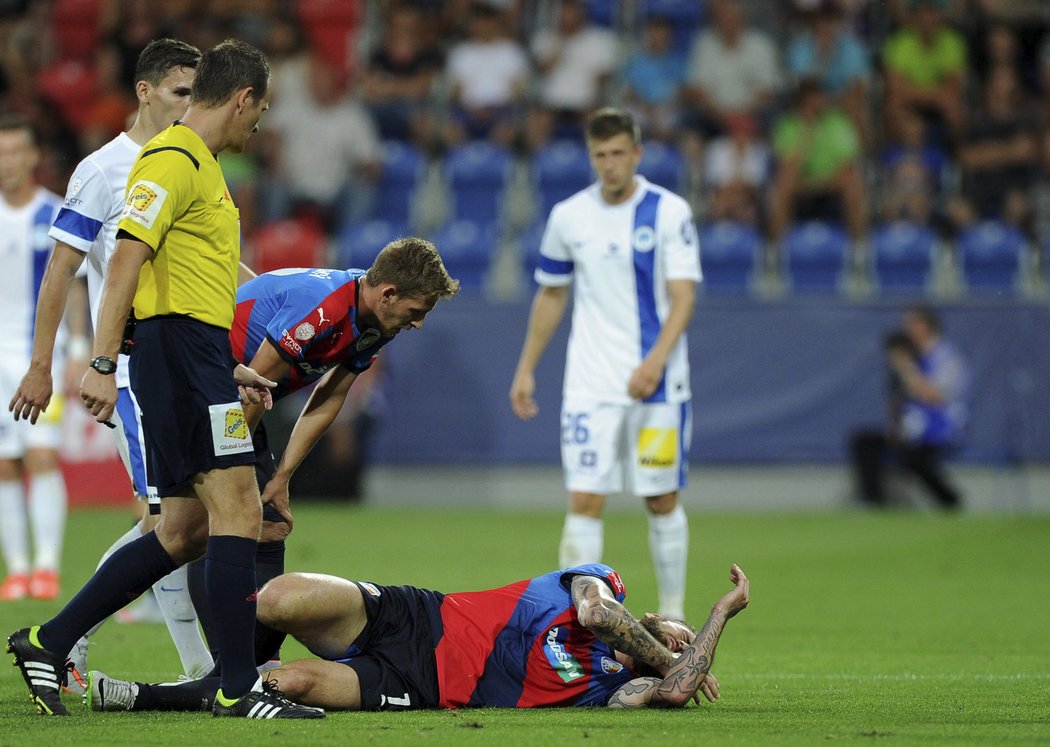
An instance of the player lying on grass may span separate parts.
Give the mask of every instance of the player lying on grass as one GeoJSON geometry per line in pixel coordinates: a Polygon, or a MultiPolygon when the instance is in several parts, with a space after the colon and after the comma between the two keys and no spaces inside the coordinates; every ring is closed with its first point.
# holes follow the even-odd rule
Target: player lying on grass
{"type": "MultiPolygon", "coordinates": [[[[527,708],[549,706],[680,707],[702,695],[712,702],[719,697],[719,685],[711,670],[716,646],[726,622],[749,603],[749,580],[736,564],[730,569],[733,588],[717,601],[699,634],[685,624],[647,613],[639,622],[622,604],[627,592],[617,572],[605,565],[589,563],[486,591],[445,594],[409,586],[384,586],[315,574],[290,573],[271,580],[258,595],[258,619],[293,636],[321,659],[295,661],[265,673],[267,678],[296,702],[338,710],[398,710],[494,706],[527,708]]],[[[217,678],[158,685],[117,680],[97,671],[89,673],[88,700],[93,710],[208,710],[219,684],[217,678]]]]}

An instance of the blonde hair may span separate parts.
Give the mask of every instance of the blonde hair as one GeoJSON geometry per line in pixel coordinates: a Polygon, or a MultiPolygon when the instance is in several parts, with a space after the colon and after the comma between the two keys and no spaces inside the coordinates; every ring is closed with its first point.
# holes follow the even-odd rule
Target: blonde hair
{"type": "Polygon", "coordinates": [[[404,237],[391,242],[383,248],[365,275],[366,282],[373,287],[383,284],[391,284],[397,287],[399,295],[420,298],[443,298],[455,296],[460,290],[460,283],[449,275],[433,242],[417,237],[404,237]]]}

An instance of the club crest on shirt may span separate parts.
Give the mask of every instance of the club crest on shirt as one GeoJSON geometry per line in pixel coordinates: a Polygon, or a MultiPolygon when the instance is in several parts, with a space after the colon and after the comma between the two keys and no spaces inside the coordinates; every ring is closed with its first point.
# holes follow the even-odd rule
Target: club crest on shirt
{"type": "Polygon", "coordinates": [[[653,227],[644,225],[636,228],[633,233],[632,238],[632,246],[636,251],[645,252],[651,251],[655,247],[656,241],[656,235],[653,227]]]}
{"type": "Polygon", "coordinates": [[[382,334],[376,328],[367,328],[358,339],[355,344],[356,350],[361,351],[367,348],[376,342],[382,334]]]}
{"type": "Polygon", "coordinates": [[[307,341],[313,338],[315,334],[315,329],[313,325],[308,322],[304,322],[297,326],[294,333],[295,338],[301,341],[307,341]]]}
{"type": "Polygon", "coordinates": [[[601,667],[603,672],[607,674],[611,674],[619,672],[623,669],[623,665],[616,661],[608,657],[603,656],[601,659],[601,667]]]}

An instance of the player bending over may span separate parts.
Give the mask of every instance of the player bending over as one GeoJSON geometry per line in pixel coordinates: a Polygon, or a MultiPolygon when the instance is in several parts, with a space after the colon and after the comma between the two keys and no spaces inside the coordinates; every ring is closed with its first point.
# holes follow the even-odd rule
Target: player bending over
{"type": "MultiPolygon", "coordinates": [[[[397,710],[475,707],[546,707],[557,706],[680,707],[702,695],[712,702],[719,697],[719,683],[710,672],[717,644],[726,622],[749,603],[749,580],[739,566],[732,565],[729,576],[734,588],[719,598],[699,633],[684,624],[649,613],[637,621],[622,604],[627,592],[617,572],[607,565],[589,563],[490,590],[448,594],[407,586],[381,586],[324,575],[293,573],[278,577],[265,586],[258,596],[258,619],[295,637],[319,658],[292,662],[265,674],[286,696],[304,704],[339,710],[397,710]]],[[[116,680],[96,670],[89,675],[88,701],[93,710],[209,710],[219,682],[214,677],[183,684],[154,685],[116,680]]]]}

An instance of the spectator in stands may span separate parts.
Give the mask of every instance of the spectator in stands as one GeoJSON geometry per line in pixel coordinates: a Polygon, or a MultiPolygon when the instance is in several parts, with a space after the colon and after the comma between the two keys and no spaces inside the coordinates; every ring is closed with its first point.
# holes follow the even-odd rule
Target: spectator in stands
{"type": "Polygon", "coordinates": [[[1010,67],[1001,67],[991,73],[982,93],[982,105],[957,152],[962,174],[961,193],[950,205],[950,216],[959,229],[979,219],[995,218],[1003,220],[1023,230],[1031,230],[1033,211],[1032,191],[1038,178],[1039,134],[1036,117],[1024,95],[1015,72],[1010,67]]]}
{"type": "Polygon", "coordinates": [[[517,133],[517,121],[529,74],[529,63],[525,51],[517,41],[506,37],[504,30],[504,17],[498,9],[479,3],[472,7],[468,38],[452,47],[447,62],[446,73],[451,91],[451,115],[446,125],[445,140],[453,145],[468,139],[489,139],[501,145],[509,145],[517,133]]]}
{"type": "Polygon", "coordinates": [[[687,70],[686,101],[690,108],[686,113],[686,124],[705,138],[724,133],[726,116],[747,112],[762,122],[768,116],[781,83],[776,44],[765,32],[745,26],[738,0],[710,0],[710,25],[700,32],[693,45],[687,70]]]}
{"type": "Polygon", "coordinates": [[[861,151],[858,133],[851,120],[839,109],[830,105],[822,86],[818,81],[808,78],[800,82],[796,91],[794,110],[777,120],[773,134],[773,144],[777,167],[771,190],[770,209],[770,233],[775,242],[780,240],[793,220],[800,219],[843,217],[856,249],[865,238],[867,217],[865,188],[861,176],[861,151]]]}
{"type": "Polygon", "coordinates": [[[786,50],[786,68],[796,81],[808,76],[817,78],[834,103],[849,115],[866,143],[868,128],[867,103],[868,80],[870,75],[869,51],[863,42],[842,24],[842,11],[835,0],[821,0],[812,9],[801,14],[803,28],[789,40],[786,50]]]}
{"type": "Polygon", "coordinates": [[[928,225],[936,209],[943,207],[940,203],[944,176],[949,160],[943,149],[926,141],[924,121],[916,112],[904,111],[899,125],[900,137],[887,148],[880,157],[881,219],[886,222],[905,220],[922,225],[928,225]]]}
{"type": "Polygon", "coordinates": [[[882,430],[861,431],[853,435],[851,449],[853,467],[862,503],[875,507],[886,507],[889,502],[886,486],[885,473],[891,456],[895,456],[903,468],[914,474],[930,492],[942,509],[957,509],[961,507],[960,493],[948,482],[942,468],[942,460],[958,446],[964,434],[969,414],[968,392],[969,376],[965,361],[953,345],[942,338],[940,318],[931,308],[916,305],[905,312],[902,331],[888,334],[885,344],[889,375],[886,427],[882,430]]]}
{"type": "Polygon", "coordinates": [[[892,135],[898,135],[902,112],[909,109],[920,113],[928,123],[934,123],[940,132],[940,140],[949,139],[954,142],[962,134],[965,123],[965,84],[968,67],[967,46],[961,34],[949,26],[942,15],[947,0],[908,0],[908,23],[889,37],[884,48],[886,131],[892,135]]]}
{"type": "Polygon", "coordinates": [[[429,128],[428,108],[433,85],[444,64],[444,59],[439,49],[429,44],[424,29],[424,15],[420,9],[408,3],[399,3],[391,8],[387,17],[381,43],[371,54],[363,78],[363,95],[383,139],[411,140],[422,141],[429,128]]]}
{"type": "Polygon", "coordinates": [[[674,29],[669,18],[661,16],[652,16],[647,19],[643,33],[641,47],[634,52],[627,61],[622,72],[625,106],[632,113],[639,124],[646,139],[670,140],[676,132],[682,87],[685,81],[685,61],[674,47],[674,29]]]}
{"type": "Polygon", "coordinates": [[[538,73],[539,107],[533,112],[527,132],[530,145],[535,149],[552,138],[578,138],[585,117],[604,100],[605,87],[619,63],[616,37],[612,32],[589,22],[587,9],[582,0],[561,0],[557,29],[542,29],[532,39],[531,50],[538,73]]]}
{"type": "MultiPolygon", "coordinates": [[[[274,219],[300,212],[316,215],[331,233],[347,222],[368,216],[371,208],[374,184],[379,175],[382,153],[374,124],[366,109],[346,92],[345,74],[312,55],[304,71],[306,79],[290,87],[274,91],[274,103],[266,117],[266,133],[270,175],[261,191],[263,218],[274,219]]],[[[286,86],[295,78],[284,79],[286,86]]]]}
{"type": "Polygon", "coordinates": [[[771,167],[771,158],[768,146],[759,138],[755,118],[746,114],[737,114],[726,119],[727,134],[714,139],[704,151],[703,176],[708,217],[713,221],[730,220],[758,226],[765,189],[768,183],[771,167]]]}

